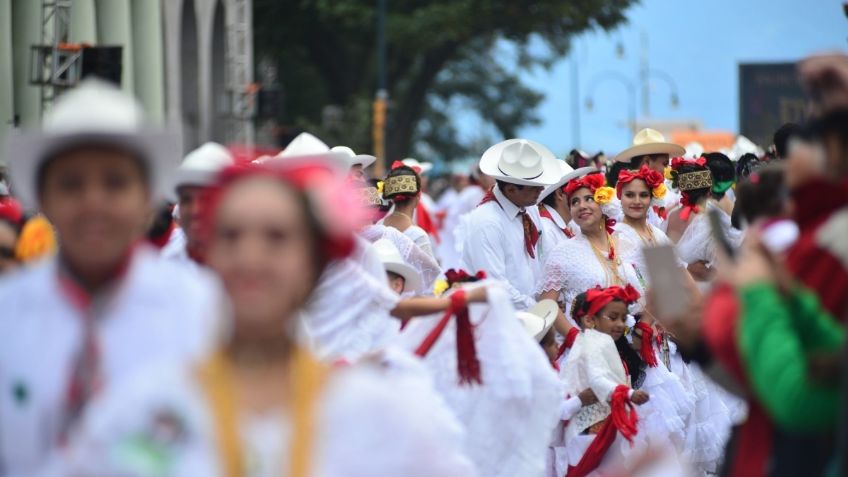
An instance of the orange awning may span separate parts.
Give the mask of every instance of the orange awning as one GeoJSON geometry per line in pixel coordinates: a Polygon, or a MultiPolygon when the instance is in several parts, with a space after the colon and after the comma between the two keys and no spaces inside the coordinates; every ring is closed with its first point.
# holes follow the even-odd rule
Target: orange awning
{"type": "Polygon", "coordinates": [[[684,146],[692,142],[699,142],[703,147],[705,152],[711,152],[726,148],[731,148],[735,141],[736,135],[730,132],[720,131],[704,131],[678,130],[671,133],[670,142],[684,146]]]}

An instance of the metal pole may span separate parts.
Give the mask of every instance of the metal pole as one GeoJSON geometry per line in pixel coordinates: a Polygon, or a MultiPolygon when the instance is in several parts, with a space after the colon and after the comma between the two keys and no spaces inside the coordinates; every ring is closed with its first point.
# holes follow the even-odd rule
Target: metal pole
{"type": "Polygon", "coordinates": [[[647,32],[643,30],[641,33],[641,50],[640,73],[640,78],[642,89],[642,111],[645,118],[650,117],[650,97],[649,74],[648,45],[648,36],[647,32]]]}
{"type": "Polygon", "coordinates": [[[572,147],[579,149],[581,141],[580,116],[579,83],[578,67],[576,55],[576,51],[572,50],[571,57],[571,91],[572,113],[572,147]]]}
{"type": "Polygon", "coordinates": [[[385,149],[385,120],[388,95],[386,73],[386,49],[385,28],[386,0],[378,0],[377,11],[377,42],[376,46],[377,54],[377,90],[373,110],[373,131],[374,153],[377,158],[374,173],[378,178],[384,176],[386,156],[385,149]]]}

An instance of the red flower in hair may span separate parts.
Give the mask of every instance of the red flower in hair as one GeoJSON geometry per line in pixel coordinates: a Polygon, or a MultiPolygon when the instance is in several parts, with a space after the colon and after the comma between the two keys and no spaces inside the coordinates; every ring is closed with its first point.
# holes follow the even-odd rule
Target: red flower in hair
{"type": "Polygon", "coordinates": [[[648,188],[652,191],[664,183],[664,178],[662,174],[651,169],[646,166],[642,166],[637,172],[626,170],[622,170],[619,175],[618,181],[616,185],[616,190],[617,196],[620,200],[622,193],[622,189],[624,185],[631,182],[636,179],[641,179],[647,184],[648,188]]]}
{"type": "Polygon", "coordinates": [[[604,186],[606,181],[602,173],[594,173],[575,179],[567,183],[564,188],[566,195],[570,197],[575,191],[581,188],[588,188],[593,193],[599,188],[604,186]]]}

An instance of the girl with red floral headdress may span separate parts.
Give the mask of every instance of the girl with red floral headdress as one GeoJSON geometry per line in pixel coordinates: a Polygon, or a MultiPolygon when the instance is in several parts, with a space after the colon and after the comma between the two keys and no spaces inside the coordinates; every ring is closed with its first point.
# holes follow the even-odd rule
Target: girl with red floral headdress
{"type": "Polygon", "coordinates": [[[554,299],[560,303],[566,313],[558,319],[556,329],[564,337],[576,323],[568,323],[566,318],[570,306],[577,294],[596,285],[607,286],[631,284],[641,289],[638,269],[634,266],[639,260],[639,246],[628,237],[614,233],[614,223],[606,213],[615,191],[605,185],[604,174],[593,172],[580,175],[568,182],[564,187],[570,208],[572,219],[581,230],[576,236],[557,245],[547,256],[545,260],[543,279],[538,289],[539,299],[554,299]]]}
{"type": "Polygon", "coordinates": [[[212,192],[204,228],[208,235],[205,249],[207,265],[219,275],[232,305],[227,333],[215,349],[187,367],[163,363],[105,396],[89,416],[68,457],[73,475],[202,476],[218,477],[286,475],[291,477],[330,476],[441,476],[475,475],[472,464],[460,451],[461,437],[458,424],[435,393],[421,366],[413,361],[408,364],[419,373],[391,374],[371,361],[336,368],[318,360],[298,336],[298,326],[309,319],[301,313],[328,263],[347,257],[355,250],[355,223],[336,213],[355,209],[357,199],[345,192],[346,184],[332,165],[313,159],[283,163],[279,167],[253,166],[223,172],[219,188],[212,192]]]}

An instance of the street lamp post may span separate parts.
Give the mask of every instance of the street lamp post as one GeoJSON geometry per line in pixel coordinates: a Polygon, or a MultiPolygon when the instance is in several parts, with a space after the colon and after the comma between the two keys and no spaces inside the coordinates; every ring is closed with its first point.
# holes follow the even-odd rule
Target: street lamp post
{"type": "Polygon", "coordinates": [[[373,128],[372,132],[374,152],[376,159],[374,173],[377,177],[383,177],[385,170],[385,144],[386,114],[388,99],[386,72],[386,49],[385,28],[386,0],[378,0],[377,17],[377,42],[376,46],[377,54],[377,89],[373,106],[373,128]]]}
{"type": "Polygon", "coordinates": [[[628,95],[628,122],[627,126],[628,136],[627,141],[630,141],[635,131],[636,123],[636,98],[637,92],[636,85],[628,78],[624,75],[615,71],[610,70],[600,73],[595,76],[590,84],[589,94],[586,100],[586,109],[592,111],[594,104],[592,97],[596,88],[602,83],[608,80],[612,80],[624,86],[628,95]]]}

